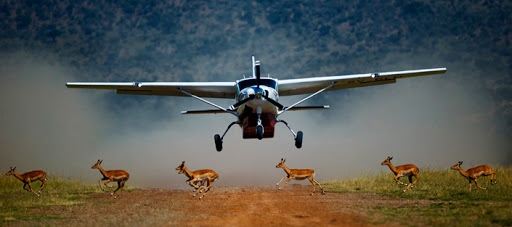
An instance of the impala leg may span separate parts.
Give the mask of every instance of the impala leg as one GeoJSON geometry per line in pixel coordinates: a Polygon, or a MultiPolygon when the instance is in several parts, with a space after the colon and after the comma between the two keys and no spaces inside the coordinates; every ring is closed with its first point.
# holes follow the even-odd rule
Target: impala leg
{"type": "Polygon", "coordinates": [[[486,188],[483,188],[479,186],[476,179],[472,180],[474,181],[477,188],[484,190],[486,190],[486,188]]]}
{"type": "Polygon", "coordinates": [[[280,186],[279,185],[286,177],[287,179],[287,176],[283,176],[285,177],[282,177],[280,181],[276,184],[276,186],[280,186]]]}
{"type": "Polygon", "coordinates": [[[187,180],[187,182],[190,186],[194,188],[193,191],[194,192],[200,188],[201,187],[196,184],[201,182],[196,181],[198,180],[193,179],[191,180],[187,180]]]}
{"type": "Polygon", "coordinates": [[[409,185],[404,191],[404,192],[410,188],[411,188],[417,183],[418,179],[418,177],[416,173],[413,173],[415,178],[415,180],[416,181],[412,182],[412,176],[409,176],[409,180],[410,184],[409,185]]]}
{"type": "Polygon", "coordinates": [[[325,194],[325,192],[323,188],[320,184],[316,179],[313,179],[313,180],[320,188],[322,192],[322,194],[325,194]]]}
{"type": "MultiPolygon", "coordinates": [[[[413,184],[411,183],[402,191],[405,192],[413,186],[413,184]]],[[[412,177],[409,177],[410,181],[412,181],[412,177]]]]}
{"type": "Polygon", "coordinates": [[[209,178],[205,180],[207,184],[207,186],[205,189],[203,185],[203,187],[205,190],[203,194],[198,198],[201,199],[205,196],[205,195],[210,189],[212,186],[212,184],[213,180],[212,182],[209,178]]]}
{"type": "Polygon", "coordinates": [[[104,191],[103,186],[102,188],[101,181],[104,179],[100,179],[99,182],[99,186],[102,191],[104,191]]]}
{"type": "Polygon", "coordinates": [[[286,180],[288,181],[284,181],[286,182],[280,187],[279,188],[280,191],[292,178],[293,177],[290,177],[286,180]]]}
{"type": "Polygon", "coordinates": [[[308,180],[312,183],[313,187],[313,192],[310,194],[312,195],[315,193],[316,189],[316,184],[311,176],[307,178],[309,179],[308,180]]]}
{"type": "Polygon", "coordinates": [[[109,183],[114,179],[110,178],[103,184],[106,186],[110,188],[113,188],[113,186],[107,184],[109,183]]]}
{"type": "Polygon", "coordinates": [[[116,183],[118,184],[118,188],[109,194],[112,196],[114,196],[114,200],[116,198],[115,194],[121,187],[121,182],[119,181],[116,183]]]}
{"type": "Polygon", "coordinates": [[[46,180],[47,179],[43,178],[41,179],[40,179],[42,183],[41,187],[40,188],[39,192],[40,194],[46,184],[46,180]]]}
{"type": "Polygon", "coordinates": [[[29,187],[29,190],[33,193],[38,196],[41,196],[39,194],[32,190],[31,184],[29,180],[28,183],[27,183],[29,187]]]}
{"type": "Polygon", "coordinates": [[[201,188],[203,188],[203,185],[201,181],[201,186],[197,186],[196,183],[198,183],[198,180],[197,179],[193,179],[189,181],[189,184],[193,187],[195,188],[193,196],[194,198],[199,191],[200,193],[201,188]]]}
{"type": "Polygon", "coordinates": [[[397,184],[405,185],[407,184],[405,184],[398,179],[402,176],[398,175],[396,175],[395,178],[395,180],[397,184]]]}
{"type": "Polygon", "coordinates": [[[203,184],[203,182],[199,181],[197,182],[191,186],[194,187],[193,192],[195,192],[195,191],[200,189],[203,184]]]}
{"type": "Polygon", "coordinates": [[[207,186],[211,184],[209,181],[207,182],[206,178],[205,180],[201,181],[201,186],[199,187],[203,189],[200,189],[200,192],[203,192],[208,189],[205,187],[205,183],[207,183],[206,186],[207,184],[207,186]]]}
{"type": "Polygon", "coordinates": [[[114,198],[115,199],[117,198],[124,188],[126,180],[122,179],[124,180],[118,182],[118,188],[113,192],[114,198]],[[119,191],[116,196],[115,194],[119,189],[119,191]]]}
{"type": "Polygon", "coordinates": [[[469,192],[471,192],[471,189],[472,185],[471,180],[469,180],[469,192]]]}
{"type": "Polygon", "coordinates": [[[495,171],[491,173],[491,184],[494,185],[492,184],[497,184],[496,175],[496,171],[495,171]],[[493,180],[494,178],[494,182],[493,180]]]}

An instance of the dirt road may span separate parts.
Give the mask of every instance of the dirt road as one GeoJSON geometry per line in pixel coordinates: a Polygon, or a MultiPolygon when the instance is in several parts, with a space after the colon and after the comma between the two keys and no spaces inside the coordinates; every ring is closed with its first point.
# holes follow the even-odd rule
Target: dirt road
{"type": "MultiPolygon", "coordinates": [[[[170,225],[205,226],[240,226],[255,225],[259,226],[278,225],[301,226],[309,225],[332,226],[365,226],[372,225],[372,217],[367,216],[368,209],[381,205],[389,206],[406,204],[413,201],[390,199],[381,196],[356,193],[331,193],[310,195],[311,188],[306,186],[291,185],[281,191],[273,187],[215,188],[202,200],[192,197],[192,191],[153,189],[148,189],[122,193],[120,197],[113,203],[109,193],[94,194],[84,201],[86,205],[43,207],[29,209],[31,213],[43,216],[57,218],[35,222],[21,222],[9,223],[16,225],[92,225],[96,226],[105,224],[112,225],[144,226],[153,225],[163,226],[170,225]]],[[[388,226],[394,223],[385,223],[388,226]]]]}

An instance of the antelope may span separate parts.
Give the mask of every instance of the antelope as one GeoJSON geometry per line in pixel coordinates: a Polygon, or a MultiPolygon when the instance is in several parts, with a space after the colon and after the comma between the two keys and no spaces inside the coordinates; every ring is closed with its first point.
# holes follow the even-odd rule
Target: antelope
{"type": "Polygon", "coordinates": [[[412,188],[414,184],[416,184],[418,180],[418,176],[419,168],[416,166],[412,164],[408,164],[399,166],[393,166],[390,161],[391,161],[393,157],[388,157],[380,164],[383,165],[388,165],[391,171],[395,174],[395,178],[394,178],[397,184],[406,185],[407,187],[402,191],[405,192],[410,188],[412,188]],[[409,180],[409,184],[406,184],[400,181],[399,178],[405,176],[407,176],[409,180]],[[414,182],[412,182],[412,176],[416,177],[414,182]]]}
{"type": "Polygon", "coordinates": [[[471,168],[466,171],[465,171],[459,166],[464,162],[460,161],[459,162],[451,167],[452,170],[458,170],[460,174],[464,177],[469,180],[469,191],[471,192],[472,181],[474,181],[476,186],[480,189],[485,190],[487,188],[483,188],[478,185],[477,180],[478,177],[484,175],[482,176],[487,176],[491,175],[491,185],[497,184],[496,177],[496,171],[492,171],[490,166],[486,165],[482,165],[472,168],[471,168]]]}
{"type": "Polygon", "coordinates": [[[122,170],[104,170],[101,166],[101,164],[103,160],[99,160],[90,168],[94,169],[98,169],[103,176],[103,178],[100,178],[99,182],[99,186],[102,191],[104,191],[103,186],[102,188],[101,181],[106,179],[105,186],[111,188],[114,186],[108,185],[111,181],[114,181],[118,183],[118,187],[115,191],[110,194],[112,197],[113,195],[115,200],[117,196],[115,194],[119,189],[119,193],[122,191],[126,182],[129,179],[130,175],[126,171],[122,170]]]}
{"type": "Polygon", "coordinates": [[[21,175],[15,172],[16,167],[12,168],[11,166],[9,171],[5,174],[8,175],[6,176],[13,175],[18,179],[24,183],[23,189],[27,191],[26,186],[27,184],[29,187],[28,191],[32,192],[33,193],[39,197],[41,192],[46,184],[46,174],[44,171],[38,170],[33,171],[25,173],[21,175]],[[42,182],[42,184],[38,192],[39,193],[37,193],[33,191],[31,186],[31,182],[35,181],[38,180],[42,182]]]}
{"type": "Polygon", "coordinates": [[[282,168],[286,172],[287,176],[283,177],[276,185],[277,186],[286,178],[288,178],[286,182],[280,187],[277,189],[281,190],[292,178],[296,180],[303,180],[307,178],[312,183],[313,187],[313,191],[311,194],[315,193],[316,185],[317,185],[321,188],[322,194],[326,194],[319,182],[314,179],[315,174],[313,169],[290,169],[284,164],[286,160],[282,158],[280,162],[276,166],[276,168],[282,168]]]}
{"type": "Polygon", "coordinates": [[[185,161],[184,161],[175,169],[179,171],[178,174],[185,174],[189,179],[185,182],[194,188],[193,193],[194,191],[193,197],[195,197],[197,193],[197,192],[202,193],[204,189],[204,193],[198,198],[201,200],[210,189],[214,180],[219,178],[218,174],[212,170],[208,169],[197,170],[195,171],[190,171],[185,165],[185,161]],[[203,187],[205,182],[207,183],[207,187],[203,187]],[[200,186],[198,186],[199,184],[200,182],[200,186]]]}

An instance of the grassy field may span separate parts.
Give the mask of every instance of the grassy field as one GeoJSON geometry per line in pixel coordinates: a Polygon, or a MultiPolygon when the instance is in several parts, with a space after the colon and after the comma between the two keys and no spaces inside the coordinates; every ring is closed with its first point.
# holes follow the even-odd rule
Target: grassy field
{"type": "MultiPolygon", "coordinates": [[[[75,179],[66,179],[54,176],[47,176],[47,184],[43,190],[39,198],[32,193],[22,189],[23,183],[17,179],[11,176],[0,176],[0,227],[5,221],[26,220],[30,220],[59,219],[64,217],[50,216],[37,216],[31,215],[29,211],[31,207],[43,207],[60,205],[67,206],[77,205],[79,206],[84,204],[80,199],[87,197],[89,194],[102,192],[97,185],[88,185],[81,183],[75,179]]],[[[41,181],[32,183],[33,190],[37,192],[41,185],[41,181]]],[[[124,191],[136,190],[136,188],[126,186],[124,191]]],[[[105,189],[111,191],[114,189],[105,189]]]]}
{"type": "MultiPolygon", "coordinates": [[[[428,169],[422,169],[419,174],[420,179],[413,189],[403,193],[404,186],[395,184],[391,171],[381,174],[364,176],[356,179],[327,182],[322,183],[329,193],[365,193],[382,195],[390,200],[381,204],[368,206],[361,204],[362,210],[368,215],[373,223],[378,224],[397,222],[406,226],[429,225],[435,226],[442,225],[479,226],[497,225],[512,226],[512,181],[512,167],[502,168],[497,168],[497,185],[490,185],[490,177],[483,177],[479,178],[480,185],[489,190],[481,190],[474,187],[470,193],[467,181],[457,171],[428,169]]],[[[7,222],[24,220],[33,221],[41,221],[51,219],[64,219],[68,217],[54,216],[43,216],[32,214],[31,209],[35,207],[40,208],[55,206],[83,206],[86,197],[93,193],[100,193],[101,191],[96,184],[92,185],[83,184],[78,179],[66,179],[53,176],[48,176],[48,183],[40,197],[22,189],[23,184],[13,177],[0,176],[0,226],[7,222]]],[[[41,182],[34,182],[33,186],[34,190],[40,188],[41,182]]],[[[139,190],[136,188],[127,186],[126,191],[139,190]]]]}
{"type": "MultiPolygon", "coordinates": [[[[393,178],[394,176],[391,172],[382,174],[362,177],[355,179],[327,182],[323,184],[330,192],[355,192],[379,194],[399,199],[413,199],[430,202],[411,206],[376,206],[369,209],[368,214],[375,217],[375,223],[384,223],[390,221],[396,221],[402,224],[415,226],[419,223],[425,223],[431,225],[449,225],[475,226],[495,224],[508,226],[512,225],[512,167],[498,167],[497,172],[498,185],[490,185],[490,177],[479,177],[479,185],[488,190],[480,190],[473,185],[471,193],[469,190],[468,181],[455,170],[444,170],[426,169],[420,170],[418,182],[413,189],[404,193],[405,186],[396,184],[393,178]]],[[[407,176],[399,180],[408,183],[407,176]]]]}

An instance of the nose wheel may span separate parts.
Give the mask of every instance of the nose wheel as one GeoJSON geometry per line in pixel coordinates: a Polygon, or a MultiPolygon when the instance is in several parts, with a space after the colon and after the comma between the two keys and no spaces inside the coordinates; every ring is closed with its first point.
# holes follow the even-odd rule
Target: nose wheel
{"type": "Polygon", "coordinates": [[[261,125],[259,125],[256,127],[256,131],[258,140],[261,140],[263,137],[264,130],[263,132],[263,126],[261,125]]]}

